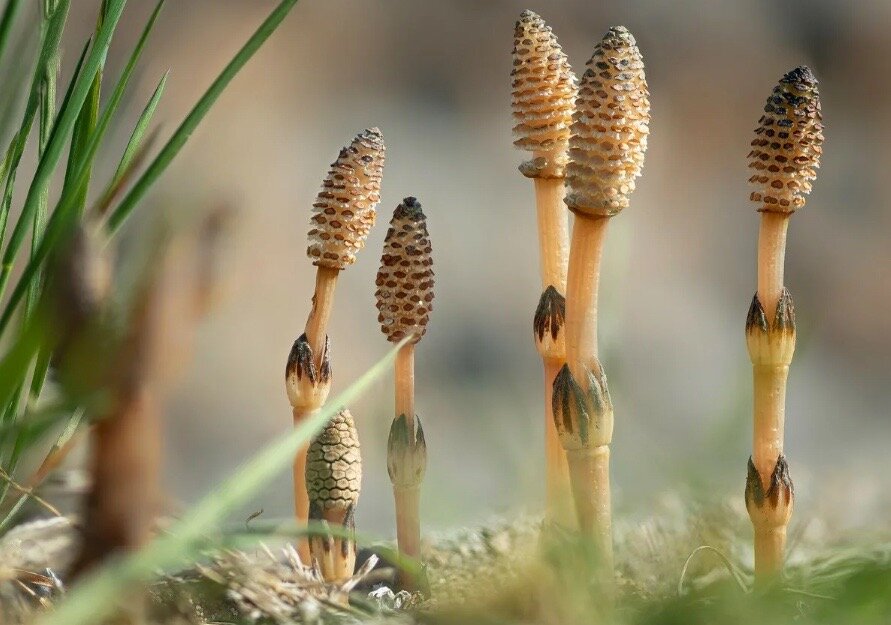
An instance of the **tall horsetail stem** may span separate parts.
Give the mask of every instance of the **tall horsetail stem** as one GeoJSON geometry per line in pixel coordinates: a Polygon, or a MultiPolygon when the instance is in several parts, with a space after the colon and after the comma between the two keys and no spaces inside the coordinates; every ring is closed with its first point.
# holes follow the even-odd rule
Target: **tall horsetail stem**
{"type": "MultiPolygon", "coordinates": [[[[388,442],[387,465],[395,499],[398,547],[402,554],[415,559],[420,558],[420,488],[426,467],[427,455],[424,433],[414,406],[414,358],[415,346],[425,334],[432,309],[434,280],[432,265],[432,249],[425,216],[420,203],[413,197],[406,197],[394,211],[386,237],[376,282],[376,297],[382,333],[394,344],[411,337],[398,351],[395,367],[395,416],[392,423],[388,442]]],[[[423,589],[423,581],[408,575],[402,575],[403,586],[423,589]]]]}
{"type": "MultiPolygon", "coordinates": [[[[327,331],[337,279],[340,272],[355,262],[357,253],[364,247],[369,231],[375,222],[385,156],[383,137],[377,127],[361,131],[346,147],[342,148],[324,180],[313,207],[308,240],[307,254],[317,268],[315,289],[304,333],[293,344],[285,368],[285,383],[295,425],[320,410],[327,399],[331,384],[330,342],[327,331]]],[[[296,454],[293,466],[295,512],[298,524],[306,525],[309,514],[309,502],[305,480],[307,447],[303,446],[296,454]]],[[[309,542],[303,539],[298,542],[298,553],[306,564],[310,559],[309,542]]]]}
{"type": "Polygon", "coordinates": [[[580,530],[591,542],[597,553],[600,572],[607,590],[611,588],[613,572],[609,470],[609,457],[613,426],[613,408],[604,371],[598,358],[597,339],[597,305],[603,240],[609,219],[626,207],[643,165],[647,141],[650,112],[648,91],[641,54],[631,33],[621,26],[610,29],[595,48],[580,83],[570,138],[566,204],[575,216],[568,271],[566,301],[566,363],[554,382],[554,410],[555,424],[568,458],[572,488],[580,530]]]}
{"type": "Polygon", "coordinates": [[[796,340],[795,313],[792,298],[783,281],[786,237],[789,218],[795,210],[803,206],[822,153],[822,118],[817,82],[810,68],[801,66],[784,75],[768,99],[751,144],[749,167],[753,172],[749,180],[754,188],[749,199],[757,204],[761,219],[758,248],[758,286],[747,316],[746,327],[747,347],[753,367],[754,408],[753,431],[753,452],[748,464],[745,499],[754,530],[756,583],[764,583],[781,574],[785,555],[786,530],[792,513],[794,490],[787,463],[783,452],[786,384],[796,340]]]}
{"type": "Polygon", "coordinates": [[[554,379],[566,359],[564,330],[566,277],[569,250],[568,215],[563,205],[565,169],[570,131],[577,93],[575,76],[554,34],[539,15],[527,9],[515,24],[511,78],[514,145],[532,154],[532,158],[520,165],[520,172],[534,180],[539,244],[542,292],[533,320],[534,341],[544,365],[546,485],[547,515],[550,520],[571,528],[575,523],[572,508],[567,460],[555,428],[552,410],[552,390],[554,379]]]}

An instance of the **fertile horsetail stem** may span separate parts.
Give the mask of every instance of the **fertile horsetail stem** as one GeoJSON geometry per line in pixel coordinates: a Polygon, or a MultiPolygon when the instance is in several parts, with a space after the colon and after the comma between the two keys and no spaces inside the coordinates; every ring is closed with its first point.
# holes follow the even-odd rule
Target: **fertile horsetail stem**
{"type": "Polygon", "coordinates": [[[520,172],[534,180],[538,227],[542,293],[533,321],[535,343],[543,361],[545,376],[545,436],[547,508],[549,518],[565,525],[573,525],[567,460],[555,429],[551,407],[553,380],[565,361],[564,324],[566,276],[569,249],[568,232],[568,215],[563,205],[564,187],[563,180],[576,90],[575,77],[554,33],[536,13],[527,10],[522,13],[515,26],[513,51],[512,94],[515,146],[532,153],[532,159],[520,165],[520,172]]]}
{"type": "Polygon", "coordinates": [[[792,298],[784,286],[783,275],[786,238],[789,216],[804,204],[819,165],[823,142],[821,110],[817,82],[810,68],[801,66],[784,75],[769,97],[758,125],[749,155],[749,166],[754,172],[749,181],[755,188],[750,196],[761,214],[758,250],[758,286],[747,317],[746,328],[747,345],[753,368],[754,403],[753,453],[749,460],[745,496],[747,508],[754,528],[756,581],[765,582],[779,574],[783,566],[787,526],[792,513],[794,491],[783,449],[784,435],[786,381],[795,346],[795,313],[792,298]]]}
{"type": "Polygon", "coordinates": [[[324,528],[330,525],[339,526],[345,530],[345,535],[336,536],[323,531],[310,538],[310,549],[312,560],[317,563],[325,581],[343,581],[352,575],[355,568],[356,554],[354,512],[360,494],[362,474],[361,458],[359,441],[353,418],[348,410],[343,410],[330,421],[309,446],[306,467],[306,482],[310,504],[309,518],[324,528]]]}
{"type": "MultiPolygon", "coordinates": [[[[376,297],[382,331],[390,342],[396,343],[411,337],[398,351],[395,368],[395,414],[388,441],[387,466],[393,489],[396,509],[398,546],[401,553],[417,560],[420,555],[420,489],[426,466],[426,445],[420,420],[414,409],[414,348],[425,333],[432,308],[434,279],[430,240],[421,204],[413,197],[407,197],[394,211],[386,237],[376,284],[376,297]]],[[[405,586],[417,587],[418,580],[404,579],[405,586]]]]}
{"type": "MultiPolygon", "coordinates": [[[[367,236],[375,221],[377,204],[380,199],[380,189],[385,152],[382,135],[376,127],[359,133],[348,146],[344,147],[331,167],[313,206],[307,254],[318,268],[311,310],[303,333],[292,346],[285,371],[286,389],[292,408],[295,425],[320,409],[326,400],[332,382],[327,327],[333,303],[334,290],[339,272],[355,262],[356,253],[364,247],[367,236]]],[[[309,512],[309,504],[304,480],[307,448],[303,446],[296,455],[293,468],[295,509],[298,524],[306,524],[309,512]]],[[[309,558],[309,547],[306,539],[298,542],[298,552],[306,563],[309,558]]]]}
{"type": "Polygon", "coordinates": [[[612,576],[611,510],[609,478],[609,450],[613,427],[613,409],[605,375],[597,354],[597,304],[602,244],[608,220],[628,205],[635,179],[640,175],[645,153],[649,119],[649,99],[642,58],[633,36],[623,27],[614,27],[609,30],[595,49],[580,83],[570,142],[570,161],[567,167],[567,206],[576,215],[569,261],[566,304],[566,363],[554,383],[554,408],[555,424],[568,457],[572,487],[580,528],[596,548],[607,576],[612,576]]]}

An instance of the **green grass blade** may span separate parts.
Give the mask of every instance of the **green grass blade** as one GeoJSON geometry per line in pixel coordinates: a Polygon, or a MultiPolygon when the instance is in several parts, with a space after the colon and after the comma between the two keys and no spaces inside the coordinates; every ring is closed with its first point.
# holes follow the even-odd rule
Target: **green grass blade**
{"type": "MultiPolygon", "coordinates": [[[[56,108],[56,87],[59,64],[58,54],[49,60],[44,69],[41,87],[39,110],[39,126],[38,159],[43,155],[50,135],[56,108]]],[[[46,224],[49,196],[48,187],[40,194],[32,224],[32,258],[46,224]]],[[[37,383],[41,387],[49,364],[49,356],[46,352],[39,354],[32,379],[32,390],[37,383]]],[[[37,303],[41,278],[39,274],[31,284],[27,299],[26,315],[30,315],[37,303]]],[[[43,0],[44,27],[48,28],[50,19],[57,7],[56,0],[43,0]]]]}
{"type": "Polygon", "coordinates": [[[275,10],[271,13],[234,57],[208,89],[168,141],[157,156],[109,218],[109,227],[113,232],[120,227],[149,189],[166,169],[229,83],[245,64],[276,29],[298,0],[282,0],[275,10]]]}
{"type": "Polygon", "coordinates": [[[5,237],[6,228],[11,202],[16,173],[40,103],[40,86],[44,69],[50,61],[56,57],[67,17],[70,0],[62,0],[48,22],[43,36],[37,64],[32,81],[22,122],[15,136],[10,157],[7,159],[2,204],[0,204],[0,244],[5,237]]]}
{"type": "Polygon", "coordinates": [[[138,150],[122,172],[119,178],[109,181],[100,197],[92,206],[92,211],[95,215],[102,216],[107,215],[111,206],[122,191],[135,176],[145,161],[160,134],[160,126],[156,126],[146,134],[138,150]]]}
{"type": "Polygon", "coordinates": [[[108,7],[107,18],[98,32],[93,45],[87,55],[82,72],[75,80],[71,100],[61,109],[44,153],[37,166],[20,215],[12,232],[3,256],[3,264],[0,270],[0,294],[8,281],[13,264],[26,235],[27,225],[33,217],[39,195],[46,188],[81,109],[92,86],[93,79],[104,60],[114,32],[127,0],[110,0],[108,7]]]}
{"type": "MultiPolygon", "coordinates": [[[[43,154],[50,136],[56,109],[56,86],[59,63],[59,56],[57,54],[48,60],[43,69],[43,74],[40,85],[39,120],[38,158],[43,154]]],[[[42,231],[45,224],[48,199],[48,189],[45,189],[38,200],[38,205],[33,222],[33,238],[32,251],[42,231]]],[[[50,20],[56,8],[54,3],[51,7],[49,2],[44,2],[44,28],[48,29],[50,20]]]]}
{"type": "MultiPolygon", "coordinates": [[[[104,61],[100,66],[95,76],[88,96],[79,114],[73,130],[63,188],[63,194],[69,191],[78,168],[82,161],[82,157],[86,153],[90,138],[97,125],[99,113],[101,91],[104,66],[104,61]]],[[[107,10],[107,5],[104,1],[99,12],[95,35],[101,29],[107,10]]],[[[79,191],[81,195],[78,199],[81,208],[85,205],[88,189],[88,185],[79,191]]]]}
{"type": "MultiPolygon", "coordinates": [[[[98,121],[103,71],[101,66],[95,75],[87,98],[77,118],[73,131],[69,150],[69,154],[63,186],[63,194],[69,192],[79,165],[83,162],[83,157],[86,152],[89,141],[98,121]]],[[[80,190],[80,205],[86,204],[87,187],[80,190]]]]}
{"type": "MultiPolygon", "coordinates": [[[[39,344],[33,343],[33,351],[29,352],[28,359],[20,368],[7,375],[17,386],[12,396],[8,397],[0,392],[0,406],[5,406],[5,414],[10,414],[15,418],[18,413],[18,408],[21,403],[22,395],[24,388],[24,380],[29,370],[31,361],[39,348],[39,344]]],[[[85,46],[75,70],[74,77],[79,76],[88,46],[85,46]]],[[[33,250],[29,264],[33,264],[35,268],[39,268],[39,264],[34,261],[40,254],[39,250],[33,250]]],[[[70,87],[66,92],[63,102],[63,108],[70,100],[72,91],[70,87]]],[[[4,203],[11,201],[12,185],[8,185],[7,190],[10,194],[4,198],[4,203]]],[[[18,300],[27,292],[24,287],[18,295],[18,300]]],[[[6,324],[11,320],[13,309],[7,319],[6,324]]],[[[12,471],[14,467],[7,465],[7,471],[12,471]]],[[[31,277],[34,278],[38,275],[36,270],[31,277]]],[[[11,179],[14,183],[14,170],[11,179]]],[[[72,78],[71,87],[74,83],[74,78],[72,78]]],[[[32,280],[29,280],[28,285],[32,284],[32,280]]],[[[24,320],[28,322],[28,315],[24,320]]],[[[2,329],[0,329],[0,335],[2,335],[2,329]]]]}
{"type": "Polygon", "coordinates": [[[15,134],[16,128],[12,127],[13,119],[20,114],[19,108],[23,109],[28,97],[28,88],[38,59],[41,40],[39,35],[35,38],[31,29],[27,29],[26,34],[20,34],[17,27],[11,48],[3,55],[9,59],[0,61],[4,78],[4,87],[0,95],[0,137],[9,137],[15,134]]]}
{"type": "MultiPolygon", "coordinates": [[[[12,183],[7,182],[6,186],[7,188],[2,198],[0,198],[0,243],[4,237],[12,198],[12,183]]],[[[14,159],[17,141],[17,137],[13,137],[6,152],[2,165],[2,179],[7,181],[7,175],[12,175],[14,179],[14,173],[10,174],[13,159],[14,159]]]]}
{"type": "Polygon", "coordinates": [[[150,99],[144,108],[132,132],[111,183],[109,187],[114,187],[124,178],[134,158],[140,150],[151,123],[158,104],[165,89],[169,71],[163,76],[150,99]]]}
{"type": "Polygon", "coordinates": [[[91,137],[80,166],[68,191],[61,196],[51,218],[43,239],[35,255],[28,263],[10,297],[0,318],[0,334],[4,331],[11,319],[20,301],[32,282],[37,278],[42,263],[67,227],[71,225],[80,214],[82,207],[80,190],[87,185],[92,171],[92,163],[99,146],[119,106],[149,36],[152,31],[165,0],[161,0],[157,5],[127,63],[91,137]]]}
{"type": "Polygon", "coordinates": [[[2,16],[0,16],[0,59],[1,59],[8,45],[13,23],[21,6],[21,0],[9,0],[4,8],[2,16]]]}
{"type": "Polygon", "coordinates": [[[291,463],[295,452],[313,436],[337,412],[360,396],[367,388],[387,371],[403,341],[343,392],[291,432],[267,446],[191,509],[180,521],[142,550],[102,568],[71,591],[55,610],[37,621],[39,625],[86,625],[98,622],[114,610],[123,590],[133,583],[151,578],[159,569],[168,569],[182,564],[211,531],[215,529],[233,509],[244,502],[264,484],[291,463]]]}

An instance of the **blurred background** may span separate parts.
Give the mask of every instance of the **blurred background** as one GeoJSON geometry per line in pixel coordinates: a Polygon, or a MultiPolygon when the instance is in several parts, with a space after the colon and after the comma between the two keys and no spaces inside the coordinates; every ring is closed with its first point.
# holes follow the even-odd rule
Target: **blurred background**
{"type": "MultiPolygon", "coordinates": [[[[891,159],[891,37],[891,4],[884,0],[675,0],[527,1],[303,0],[226,92],[140,211],[194,212],[221,205],[235,210],[234,228],[223,258],[223,295],[198,333],[194,362],[167,404],[167,486],[173,502],[193,502],[258,449],[292,427],[283,381],[286,357],[308,314],[315,272],[305,253],[310,206],[337,150],[365,126],[380,126],[388,148],[378,223],[357,263],[339,277],[331,330],[335,394],[363,373],[389,349],[376,321],[374,279],[390,212],[406,194],[418,196],[428,216],[435,256],[436,296],[429,332],[417,351],[417,402],[430,448],[422,515],[427,528],[446,528],[514,510],[539,508],[543,499],[543,398],[541,363],[532,343],[532,317],[540,292],[532,183],[516,171],[525,154],[512,148],[509,78],[514,21],[525,7],[537,11],[552,26],[578,74],[607,27],[623,23],[635,34],[645,59],[652,100],[651,140],[646,165],[630,208],[614,220],[607,238],[601,292],[601,349],[616,409],[612,480],[617,509],[643,517],[665,497],[735,498],[740,506],[751,435],[751,375],[742,329],[755,285],[756,211],[748,199],[746,153],[765,99],[782,74],[800,63],[811,65],[820,81],[827,140],[821,169],[808,205],[791,219],[786,279],[798,309],[799,339],[788,391],[786,449],[796,487],[796,521],[853,528],[891,519],[888,491],[891,389],[891,216],[885,195],[891,159]]],[[[165,70],[173,69],[157,116],[167,137],[241,43],[276,4],[271,0],[179,0],[168,3],[149,44],[130,108],[133,120],[165,70]]],[[[365,478],[357,525],[371,535],[392,536],[394,521],[384,453],[392,411],[392,376],[388,376],[352,407],[363,442],[365,478]]],[[[284,473],[243,510],[283,518],[291,513],[291,475],[284,473]]],[[[81,43],[92,29],[99,0],[77,0],[62,69],[68,75],[81,43]]],[[[124,15],[120,39],[135,39],[154,2],[133,0],[124,15]]],[[[112,48],[107,71],[119,72],[130,41],[118,41],[112,48]]],[[[129,128],[120,127],[111,140],[123,145],[129,128]]]]}

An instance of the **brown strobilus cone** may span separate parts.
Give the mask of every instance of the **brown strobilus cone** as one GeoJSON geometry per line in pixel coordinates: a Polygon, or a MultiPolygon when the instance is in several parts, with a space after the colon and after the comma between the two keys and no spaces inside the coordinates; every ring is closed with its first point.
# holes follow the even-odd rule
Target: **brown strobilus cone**
{"type": "Polygon", "coordinates": [[[595,49],[580,83],[570,142],[570,161],[567,167],[567,191],[565,202],[575,216],[568,271],[566,301],[566,363],[554,381],[553,402],[555,424],[568,458],[572,489],[580,531],[591,542],[608,588],[612,577],[612,551],[609,452],[613,428],[613,408],[604,372],[597,355],[597,301],[603,237],[609,220],[627,206],[643,164],[649,125],[649,99],[642,58],[632,34],[623,27],[614,27],[609,30],[595,49]]]}
{"type": "Polygon", "coordinates": [[[354,574],[356,558],[355,528],[354,515],[360,492],[362,475],[361,456],[358,435],[352,416],[347,409],[335,415],[309,446],[306,467],[306,482],[309,500],[309,519],[325,527],[336,526],[343,529],[336,535],[322,531],[312,536],[309,542],[312,561],[316,562],[324,580],[334,582],[344,581],[354,574]]]}
{"type": "MultiPolygon", "coordinates": [[[[363,248],[368,234],[376,219],[376,207],[380,199],[380,189],[385,152],[382,135],[376,127],[359,133],[347,147],[343,148],[332,165],[313,206],[307,254],[318,269],[311,309],[304,332],[294,343],[288,358],[285,373],[286,388],[296,425],[318,411],[326,401],[331,386],[331,368],[329,354],[329,341],[326,330],[333,304],[334,291],[339,273],[355,262],[357,252],[363,248]]],[[[306,525],[309,506],[304,478],[307,448],[303,446],[296,455],[293,467],[295,511],[298,524],[306,525]]],[[[309,545],[305,539],[298,542],[298,551],[303,561],[309,563],[309,545]]]]}
{"type": "MultiPolygon", "coordinates": [[[[432,309],[434,280],[430,240],[421,204],[413,197],[407,197],[394,211],[386,237],[376,284],[376,297],[382,331],[390,342],[397,343],[411,337],[397,352],[395,368],[395,416],[389,434],[387,464],[395,499],[397,526],[397,540],[400,553],[416,560],[420,558],[420,488],[426,467],[427,451],[422,426],[414,407],[414,359],[415,347],[425,333],[432,309]]],[[[412,575],[402,575],[402,585],[424,590],[424,580],[412,575]]]]}
{"type": "Polygon", "coordinates": [[[749,166],[753,173],[749,181],[755,188],[750,199],[757,204],[761,217],[758,251],[758,287],[747,316],[746,329],[747,345],[753,368],[754,398],[754,425],[753,452],[748,464],[745,498],[754,533],[756,583],[764,583],[777,577],[783,569],[787,526],[792,513],[794,491],[783,449],[784,435],[786,382],[795,347],[795,315],[792,298],[783,282],[785,246],[789,217],[804,204],[822,153],[823,133],[821,109],[816,79],[810,69],[802,66],[784,74],[768,99],[751,144],[749,166]]]}
{"type": "Polygon", "coordinates": [[[564,329],[566,277],[569,251],[568,214],[563,204],[565,166],[576,93],[576,82],[568,61],[552,31],[536,13],[526,10],[515,24],[512,78],[512,100],[514,143],[517,147],[532,153],[532,159],[520,165],[520,171],[534,181],[538,224],[542,293],[534,317],[533,328],[536,347],[543,361],[545,378],[545,436],[547,517],[564,526],[575,526],[566,456],[556,431],[551,407],[553,382],[566,359],[564,329]]]}

